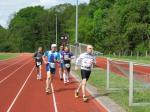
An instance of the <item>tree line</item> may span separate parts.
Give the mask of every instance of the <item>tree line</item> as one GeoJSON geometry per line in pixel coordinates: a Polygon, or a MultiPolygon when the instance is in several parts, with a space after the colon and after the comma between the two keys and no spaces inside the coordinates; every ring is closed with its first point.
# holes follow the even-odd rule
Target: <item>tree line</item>
{"type": "MultiPolygon", "coordinates": [[[[145,53],[145,51],[149,51],[150,47],[150,0],[90,0],[90,4],[79,4],[79,43],[86,43],[94,45],[95,49],[105,53],[133,52],[137,51],[141,54],[145,53]]],[[[40,6],[30,7],[24,8],[17,12],[11,20],[8,29],[4,29],[4,28],[0,26],[0,51],[26,52],[24,51],[32,52],[39,46],[43,46],[44,48],[48,48],[50,44],[54,42],[55,38],[55,16],[57,13],[58,19],[58,41],[60,44],[60,38],[62,35],[69,34],[70,43],[74,45],[75,39],[75,14],[76,6],[69,4],[62,4],[46,9],[40,6]]]]}

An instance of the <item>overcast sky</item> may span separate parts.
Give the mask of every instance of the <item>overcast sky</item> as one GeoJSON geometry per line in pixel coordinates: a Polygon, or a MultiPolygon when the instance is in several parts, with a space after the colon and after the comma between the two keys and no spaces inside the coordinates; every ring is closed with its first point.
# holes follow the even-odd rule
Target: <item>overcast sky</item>
{"type": "MultiPolygon", "coordinates": [[[[23,8],[27,7],[28,6],[33,6],[40,5],[46,7],[44,8],[49,8],[49,7],[64,3],[68,3],[75,4],[76,2],[76,0],[0,0],[0,25],[1,25],[6,28],[8,24],[8,22],[14,13],[18,11],[23,8]]],[[[89,3],[89,0],[78,0],[80,4],[81,3],[89,3]]]]}

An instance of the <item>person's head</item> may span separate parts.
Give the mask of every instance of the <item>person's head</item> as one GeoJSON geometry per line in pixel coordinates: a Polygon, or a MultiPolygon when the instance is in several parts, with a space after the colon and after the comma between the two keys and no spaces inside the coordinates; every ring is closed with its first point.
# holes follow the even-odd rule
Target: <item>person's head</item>
{"type": "Polygon", "coordinates": [[[64,46],[62,44],[60,47],[60,51],[63,51],[64,50],[64,46]]]}
{"type": "Polygon", "coordinates": [[[38,49],[39,52],[42,52],[43,50],[42,46],[41,48],[40,46],[38,49]]]}
{"type": "Polygon", "coordinates": [[[70,50],[68,46],[66,46],[64,50],[66,51],[64,52],[69,52],[70,50]]]}
{"type": "Polygon", "coordinates": [[[57,45],[56,44],[52,44],[51,46],[51,50],[54,51],[56,51],[57,45]]]}
{"type": "Polygon", "coordinates": [[[87,53],[92,53],[93,51],[93,46],[91,45],[87,45],[87,53]]]}

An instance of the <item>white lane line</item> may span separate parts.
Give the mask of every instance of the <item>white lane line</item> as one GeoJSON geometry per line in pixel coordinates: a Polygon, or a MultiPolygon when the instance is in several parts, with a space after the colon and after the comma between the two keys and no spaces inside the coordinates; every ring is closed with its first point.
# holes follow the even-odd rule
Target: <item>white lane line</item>
{"type": "Polygon", "coordinates": [[[54,106],[55,112],[58,112],[56,101],[55,94],[54,93],[53,84],[51,82],[51,86],[53,98],[54,106]]]}
{"type": "Polygon", "coordinates": [[[4,78],[5,79],[0,80],[0,84],[10,77],[11,76],[20,69],[27,64],[33,60],[30,60],[28,61],[24,64],[11,73],[4,78]]]}
{"type": "MultiPolygon", "coordinates": [[[[22,61],[23,60],[20,61],[20,60],[16,62],[3,68],[1,69],[0,70],[1,71],[7,68],[16,64],[22,61]]],[[[23,61],[27,59],[29,58],[24,59],[23,61]]]]}
{"type": "Polygon", "coordinates": [[[11,112],[10,111],[15,103],[18,97],[25,86],[28,80],[33,72],[35,68],[34,66],[33,68],[26,79],[19,91],[11,104],[7,110],[7,112],[11,112]]]}

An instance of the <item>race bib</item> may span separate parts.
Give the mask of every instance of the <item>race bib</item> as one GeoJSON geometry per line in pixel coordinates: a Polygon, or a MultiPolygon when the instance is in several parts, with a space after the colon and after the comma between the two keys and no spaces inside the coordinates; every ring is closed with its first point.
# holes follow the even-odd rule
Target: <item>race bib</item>
{"type": "Polygon", "coordinates": [[[63,60],[59,61],[62,63],[63,63],[63,60]]]}
{"type": "Polygon", "coordinates": [[[92,65],[91,60],[87,59],[86,59],[82,61],[82,66],[87,67],[91,67],[92,65]]]}
{"type": "Polygon", "coordinates": [[[65,64],[66,69],[67,68],[70,68],[70,64],[65,64]]]}
{"type": "Polygon", "coordinates": [[[64,55],[64,59],[68,59],[69,57],[69,55],[64,55]]]}
{"type": "Polygon", "coordinates": [[[37,66],[40,66],[41,64],[41,62],[36,62],[37,66]]]}
{"type": "Polygon", "coordinates": [[[40,57],[36,57],[37,60],[42,59],[40,57]]]}
{"type": "Polygon", "coordinates": [[[55,63],[50,63],[50,67],[53,68],[55,68],[55,63]]]}

